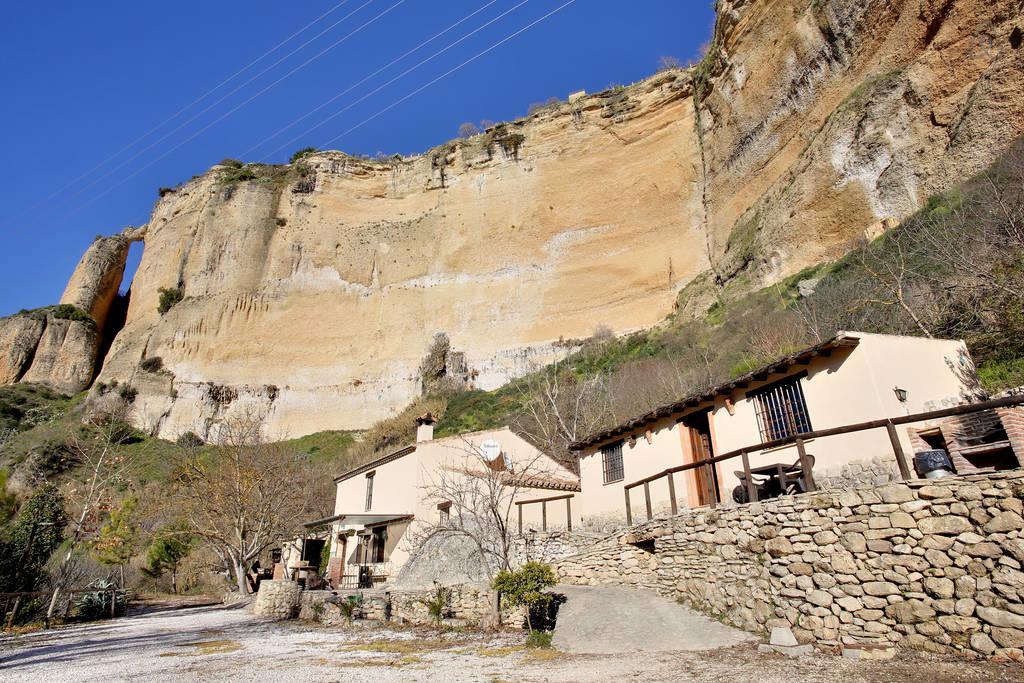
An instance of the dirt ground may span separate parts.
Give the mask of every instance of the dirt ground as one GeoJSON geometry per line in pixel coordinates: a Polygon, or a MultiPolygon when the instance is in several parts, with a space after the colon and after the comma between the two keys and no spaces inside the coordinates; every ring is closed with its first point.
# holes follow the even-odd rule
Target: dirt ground
{"type": "Polygon", "coordinates": [[[971,681],[1024,681],[1024,666],[926,658],[910,654],[888,662],[857,662],[822,653],[797,659],[757,653],[756,644],[746,643],[709,651],[669,652],[603,655],[562,653],[555,650],[527,650],[521,633],[486,635],[467,632],[371,627],[331,628],[297,622],[273,623],[258,619],[243,608],[199,607],[174,610],[153,609],[145,614],[122,619],[0,639],[0,679],[7,681],[158,680],[193,681],[218,680],[274,681],[286,680],[371,682],[456,681],[494,683],[498,681],[701,681],[777,683],[800,681],[840,682],[925,681],[932,683],[971,681]]]}

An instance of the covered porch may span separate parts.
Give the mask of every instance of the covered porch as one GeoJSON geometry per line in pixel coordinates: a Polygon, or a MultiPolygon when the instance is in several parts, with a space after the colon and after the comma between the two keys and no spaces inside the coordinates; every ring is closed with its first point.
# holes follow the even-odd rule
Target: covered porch
{"type": "Polygon", "coordinates": [[[367,514],[342,514],[308,523],[306,528],[330,527],[330,557],[328,565],[327,580],[332,588],[367,589],[377,587],[393,578],[393,570],[404,562],[404,553],[397,548],[414,516],[410,514],[367,514]]]}

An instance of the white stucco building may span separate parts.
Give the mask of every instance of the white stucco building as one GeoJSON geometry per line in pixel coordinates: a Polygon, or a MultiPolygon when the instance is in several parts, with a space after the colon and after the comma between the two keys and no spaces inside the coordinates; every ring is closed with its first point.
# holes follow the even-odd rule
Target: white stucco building
{"type": "MultiPolygon", "coordinates": [[[[968,402],[977,391],[973,365],[964,342],[843,331],[831,340],[779,360],[749,374],[661,408],[575,444],[578,453],[582,491],[580,503],[583,525],[624,519],[626,486],[671,468],[750,446],[814,431],[945,408],[968,402]]],[[[885,428],[806,441],[806,451],[813,459],[813,475],[819,481],[883,465],[893,471],[897,470],[893,447],[885,428]]],[[[650,481],[648,489],[654,511],[668,510],[673,492],[679,508],[701,506],[728,499],[742,482],[740,458],[650,481]]],[[[793,444],[748,454],[752,470],[796,465],[800,458],[793,444]]],[[[643,519],[647,501],[642,487],[630,491],[630,503],[634,518],[643,519]]],[[[915,448],[908,429],[899,429],[897,435],[909,460],[915,448]]]]}
{"type": "Polygon", "coordinates": [[[514,478],[516,483],[502,488],[515,499],[504,502],[511,512],[509,519],[516,533],[520,524],[525,528],[555,530],[569,528],[579,521],[578,499],[579,481],[577,476],[509,427],[433,439],[433,419],[428,415],[420,418],[416,442],[336,477],[335,515],[318,523],[330,526],[331,556],[327,575],[334,586],[368,587],[391,581],[408,561],[424,528],[443,528],[452,514],[459,514],[443,496],[445,489],[462,482],[485,481],[496,476],[514,478]]]}

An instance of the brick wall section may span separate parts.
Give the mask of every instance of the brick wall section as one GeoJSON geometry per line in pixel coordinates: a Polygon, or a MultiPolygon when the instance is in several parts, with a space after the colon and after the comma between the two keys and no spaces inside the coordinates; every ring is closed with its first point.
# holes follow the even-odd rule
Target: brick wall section
{"type": "MultiPolygon", "coordinates": [[[[954,466],[959,474],[973,474],[980,471],[960,454],[956,447],[959,435],[981,435],[999,429],[1002,415],[1000,409],[951,417],[915,425],[908,429],[914,452],[933,449],[919,434],[939,428],[954,466]]],[[[908,454],[909,459],[914,454],[908,454]]]]}
{"type": "Polygon", "coordinates": [[[331,585],[337,586],[341,585],[343,576],[344,564],[344,558],[340,557],[330,557],[328,564],[328,579],[331,585]]]}
{"type": "Polygon", "coordinates": [[[744,629],[764,634],[773,626],[791,626],[801,641],[827,643],[883,642],[932,652],[1024,658],[1024,502],[1024,472],[1017,471],[841,490],[821,491],[736,507],[694,511],[642,524],[608,537],[587,551],[556,564],[562,581],[579,584],[624,584],[648,588],[744,629]]]}
{"type": "Polygon", "coordinates": [[[1024,467],[1024,407],[1019,407],[998,408],[999,416],[1006,431],[1015,455],[1019,463],[1024,467]]]}

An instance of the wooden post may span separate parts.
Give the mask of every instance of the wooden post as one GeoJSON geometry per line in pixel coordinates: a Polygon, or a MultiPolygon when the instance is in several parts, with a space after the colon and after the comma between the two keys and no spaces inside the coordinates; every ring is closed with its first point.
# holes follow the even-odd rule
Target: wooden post
{"type": "Polygon", "coordinates": [[[806,452],[804,440],[801,438],[797,438],[796,443],[803,476],[803,480],[805,491],[809,492],[817,490],[813,479],[812,468],[806,452]]]}
{"type": "Polygon", "coordinates": [[[715,474],[712,464],[707,463],[702,466],[705,468],[705,480],[707,499],[711,508],[715,508],[719,502],[715,490],[714,480],[715,474]]]}
{"type": "Polygon", "coordinates": [[[627,522],[627,526],[632,526],[632,518],[630,500],[630,490],[624,487],[625,499],[626,516],[627,522]]]}
{"type": "Polygon", "coordinates": [[[902,479],[907,480],[911,479],[912,477],[907,461],[894,424],[890,421],[885,425],[892,445],[902,479]]]}
{"type": "Polygon", "coordinates": [[[572,497],[570,496],[566,498],[567,527],[567,531],[572,531],[572,520],[571,501],[572,497]]]}
{"type": "Polygon", "coordinates": [[[116,589],[111,591],[111,598],[110,617],[111,619],[115,618],[116,614],[116,601],[117,593],[116,589]]]}
{"type": "Polygon", "coordinates": [[[517,505],[518,509],[518,522],[519,534],[522,535],[523,531],[523,504],[517,505]]]}
{"type": "Polygon", "coordinates": [[[752,479],[752,473],[750,467],[748,452],[742,452],[742,462],[745,479],[745,484],[748,500],[750,502],[756,502],[758,499],[757,489],[752,479]]]}
{"type": "Polygon", "coordinates": [[[644,481],[644,489],[647,520],[649,521],[653,519],[652,507],[649,486],[649,482],[644,481]]]}
{"type": "Polygon", "coordinates": [[[674,516],[678,514],[678,510],[674,482],[674,474],[668,474],[668,484],[671,509],[671,514],[674,516]]]}
{"type": "Polygon", "coordinates": [[[547,531],[547,512],[546,508],[547,502],[545,501],[541,501],[542,509],[542,531],[545,532],[547,531]]]}

